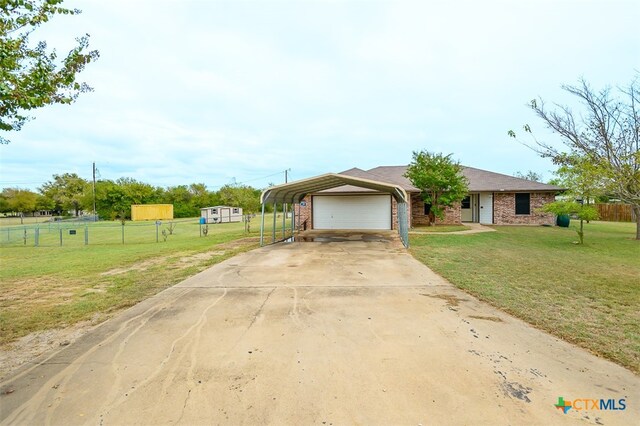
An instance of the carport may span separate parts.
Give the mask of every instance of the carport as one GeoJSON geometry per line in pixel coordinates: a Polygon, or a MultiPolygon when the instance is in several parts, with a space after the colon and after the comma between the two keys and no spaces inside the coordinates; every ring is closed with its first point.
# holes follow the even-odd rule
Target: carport
{"type": "Polygon", "coordinates": [[[271,187],[263,191],[261,195],[262,216],[261,221],[260,244],[264,246],[265,234],[265,206],[270,203],[273,205],[274,216],[271,243],[276,243],[276,218],[279,205],[283,214],[282,227],[282,241],[293,236],[295,230],[296,220],[295,209],[291,208],[291,235],[286,237],[285,222],[287,218],[288,205],[298,204],[304,199],[306,195],[346,185],[353,186],[390,194],[397,203],[398,233],[405,247],[408,247],[408,196],[404,189],[397,185],[366,179],[334,173],[329,173],[314,177],[295,181],[271,187]]]}

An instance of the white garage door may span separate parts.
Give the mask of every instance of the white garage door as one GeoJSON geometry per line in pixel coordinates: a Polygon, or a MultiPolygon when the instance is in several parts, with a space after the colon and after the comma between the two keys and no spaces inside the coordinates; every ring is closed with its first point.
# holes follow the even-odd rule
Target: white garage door
{"type": "Polygon", "coordinates": [[[386,230],[391,229],[391,195],[362,195],[358,196],[313,196],[313,229],[365,229],[386,230]]]}

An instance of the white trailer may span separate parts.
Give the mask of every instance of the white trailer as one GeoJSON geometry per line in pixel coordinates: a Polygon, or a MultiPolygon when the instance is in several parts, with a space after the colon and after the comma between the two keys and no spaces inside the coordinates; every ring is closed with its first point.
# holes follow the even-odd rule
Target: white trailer
{"type": "Polygon", "coordinates": [[[243,218],[242,208],[229,206],[214,206],[212,207],[201,208],[201,218],[203,218],[205,223],[209,224],[222,223],[241,222],[243,218]]]}

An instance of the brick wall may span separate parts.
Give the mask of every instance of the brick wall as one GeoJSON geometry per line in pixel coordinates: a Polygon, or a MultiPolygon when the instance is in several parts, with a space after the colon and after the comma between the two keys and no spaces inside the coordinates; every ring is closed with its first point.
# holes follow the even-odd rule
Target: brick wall
{"type": "Polygon", "coordinates": [[[398,227],[398,204],[395,198],[392,195],[391,199],[392,213],[392,229],[397,231],[398,227]]]}
{"type": "MultiPolygon", "coordinates": [[[[410,194],[411,202],[410,211],[411,209],[411,227],[429,224],[429,216],[424,214],[424,202],[419,194],[413,193],[410,194]]],[[[461,224],[461,212],[460,203],[458,203],[453,207],[447,207],[445,210],[445,215],[443,219],[436,218],[436,224],[461,224]]]]}
{"type": "Polygon", "coordinates": [[[494,223],[498,225],[513,224],[520,224],[537,225],[548,224],[553,225],[555,222],[555,215],[550,213],[543,213],[536,211],[546,204],[554,201],[555,197],[554,193],[530,193],[530,215],[515,215],[515,193],[504,193],[496,192],[494,195],[494,223]]]}
{"type": "Polygon", "coordinates": [[[306,226],[306,230],[312,229],[311,200],[311,196],[307,195],[302,201],[307,205],[303,206],[297,203],[296,208],[296,215],[297,213],[296,222],[297,220],[296,226],[298,229],[303,230],[303,225],[305,221],[307,221],[306,226]]]}

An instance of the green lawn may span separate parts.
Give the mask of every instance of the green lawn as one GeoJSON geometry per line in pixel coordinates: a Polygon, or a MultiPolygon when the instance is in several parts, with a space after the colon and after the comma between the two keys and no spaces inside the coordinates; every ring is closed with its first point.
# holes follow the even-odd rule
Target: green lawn
{"type": "Polygon", "coordinates": [[[544,330],[627,367],[636,373],[640,373],[640,242],[634,240],[635,223],[593,222],[585,225],[585,246],[572,244],[578,238],[573,229],[554,227],[527,227],[511,226],[495,227],[497,232],[446,236],[411,234],[411,252],[414,256],[460,288],[544,330]]]}
{"type": "MultiPolygon", "coordinates": [[[[59,231],[53,228],[51,241],[41,226],[41,246],[37,247],[14,242],[0,246],[0,345],[6,345],[32,332],[71,325],[87,319],[103,320],[118,310],[128,307],[212,265],[237,254],[258,246],[259,228],[259,215],[251,222],[251,233],[245,233],[243,223],[209,225],[209,235],[201,238],[197,219],[179,223],[165,243],[161,235],[157,244],[154,223],[129,223],[125,225],[125,244],[121,244],[121,227],[119,223],[105,222],[90,224],[90,245],[84,245],[83,226],[63,224],[64,245],[58,246],[59,231]],[[69,235],[67,227],[79,230],[76,236],[69,235]]],[[[273,223],[269,214],[267,222],[269,231],[273,223]]],[[[277,231],[277,238],[281,238],[281,232],[277,231]]],[[[267,241],[272,241],[269,233],[267,241]]]]}
{"type": "Polygon", "coordinates": [[[425,225],[423,226],[416,226],[411,228],[409,232],[422,233],[441,233],[461,231],[470,230],[471,228],[467,226],[461,225],[437,225],[431,226],[425,225]]]}

